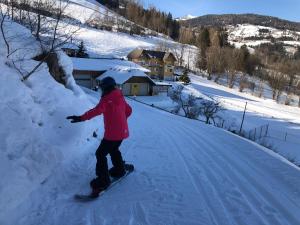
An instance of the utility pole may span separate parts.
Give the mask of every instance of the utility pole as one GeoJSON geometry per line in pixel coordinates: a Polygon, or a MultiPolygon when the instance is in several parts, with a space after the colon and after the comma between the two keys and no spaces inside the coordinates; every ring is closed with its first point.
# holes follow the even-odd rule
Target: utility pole
{"type": "Polygon", "coordinates": [[[242,120],[240,129],[239,134],[241,135],[243,125],[246,111],[247,107],[247,101],[245,105],[245,106],[242,120]]]}

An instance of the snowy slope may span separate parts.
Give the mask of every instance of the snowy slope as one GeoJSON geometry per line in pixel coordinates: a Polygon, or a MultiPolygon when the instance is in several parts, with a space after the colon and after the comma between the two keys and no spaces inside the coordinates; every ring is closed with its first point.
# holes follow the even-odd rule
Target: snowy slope
{"type": "MultiPolygon", "coordinates": [[[[300,108],[293,106],[288,106],[276,103],[275,101],[271,99],[271,91],[266,88],[264,92],[264,98],[260,98],[252,95],[250,90],[246,90],[242,93],[238,91],[238,88],[231,89],[227,87],[208,80],[203,77],[191,74],[190,75],[191,81],[190,85],[185,86],[184,91],[185,94],[192,94],[199,97],[211,99],[212,98],[220,102],[225,110],[217,114],[221,118],[220,122],[216,119],[217,124],[221,125],[227,130],[232,130],[239,131],[242,122],[243,114],[246,102],[247,102],[247,107],[245,119],[243,125],[243,130],[246,136],[249,137],[251,131],[251,137],[253,137],[255,132],[257,139],[256,141],[265,145],[277,152],[286,158],[292,161],[297,165],[300,165],[300,153],[299,149],[300,139],[300,108]],[[260,135],[265,133],[268,128],[267,137],[259,139],[260,135]]],[[[158,107],[171,111],[177,106],[167,95],[158,95],[160,96],[142,97],[137,97],[137,100],[144,102],[150,105],[153,104],[158,107]]],[[[204,120],[204,117],[198,118],[204,120]]]]}
{"type": "MultiPolygon", "coordinates": [[[[94,174],[95,158],[94,154],[97,144],[85,147],[84,153],[68,163],[57,168],[49,179],[33,192],[25,202],[16,208],[17,214],[12,217],[1,217],[4,224],[24,225],[70,224],[74,225],[85,224],[93,225],[100,224],[178,224],[182,225],[201,224],[238,224],[295,225],[300,223],[299,205],[300,199],[300,171],[285,160],[252,143],[248,142],[222,130],[190,120],[165,113],[134,102],[129,101],[133,108],[133,114],[129,121],[131,137],[122,144],[121,149],[126,160],[135,164],[137,170],[125,180],[116,186],[99,199],[90,203],[77,203],[72,198],[74,193],[89,191],[88,183],[94,174]]],[[[73,125],[78,132],[82,129],[79,125],[73,125]]]]}
{"type": "Polygon", "coordinates": [[[176,19],[176,20],[181,21],[192,19],[197,17],[189,14],[187,15],[186,15],[182,17],[176,19]]]}
{"type": "Polygon", "coordinates": [[[293,31],[289,30],[282,30],[270,27],[254,25],[250,24],[239,24],[235,26],[231,25],[227,26],[229,42],[239,48],[243,45],[246,45],[250,47],[255,47],[263,43],[270,43],[272,42],[271,38],[279,39],[282,38],[288,38],[292,40],[288,41],[280,40],[277,41],[284,44],[287,51],[291,53],[294,53],[300,44],[300,32],[293,31]]]}
{"type": "Polygon", "coordinates": [[[59,165],[82,152],[82,147],[87,144],[86,139],[92,137],[92,130],[96,129],[95,124],[82,124],[79,131],[65,122],[65,117],[72,114],[81,113],[92,105],[84,93],[77,92],[76,86],[74,86],[74,80],[69,80],[68,84],[73,89],[67,89],[62,85],[57,83],[51,76],[46,65],[44,65],[26,81],[22,83],[20,74],[11,65],[11,58],[23,60],[18,62],[21,66],[20,68],[28,70],[32,69],[37,63],[29,58],[39,53],[38,46],[35,42],[29,31],[20,25],[6,21],[4,25],[8,36],[15,37],[10,42],[12,51],[24,45],[28,48],[23,48],[11,55],[10,60],[5,57],[7,53],[2,38],[0,40],[0,67],[1,71],[0,82],[0,107],[1,115],[0,122],[1,126],[0,131],[0,194],[1,198],[0,205],[0,224],[8,224],[4,220],[16,215],[15,209],[18,205],[23,203],[33,191],[37,189],[53,172],[59,165]]]}
{"type": "MultiPolygon", "coordinates": [[[[156,36],[152,36],[153,31],[146,29],[149,34],[145,36],[131,35],[124,33],[107,31],[96,29],[86,26],[82,26],[80,30],[73,39],[75,42],[79,43],[83,41],[91,57],[110,57],[125,58],[130,52],[136,48],[155,49],[161,46],[171,51],[176,51],[179,56],[183,45],[182,44],[175,42],[169,38],[162,34],[157,34],[156,36]]],[[[99,16],[102,17],[107,14],[114,20],[127,20],[111,11],[107,11],[105,7],[98,3],[93,1],[79,0],[72,0],[66,9],[66,13],[67,15],[84,23],[92,18],[99,16]]],[[[195,69],[197,60],[198,48],[194,46],[185,45],[184,58],[183,56],[184,64],[189,64],[191,69],[195,69]]]]}
{"type": "MultiPolygon", "coordinates": [[[[125,180],[97,201],[86,204],[75,203],[72,196],[76,193],[89,191],[88,182],[94,177],[95,151],[103,134],[102,117],[84,123],[70,124],[64,117],[74,114],[81,114],[99,101],[99,95],[90,91],[88,95],[80,94],[72,89],[68,89],[54,81],[45,65],[26,82],[21,82],[20,76],[5,57],[5,47],[0,38],[0,108],[1,112],[0,145],[0,225],[35,225],[130,224],[239,224],[288,224],[295,225],[300,223],[299,207],[300,195],[300,170],[285,160],[252,143],[248,142],[222,130],[194,121],[172,115],[129,101],[135,111],[129,121],[131,137],[123,143],[121,148],[126,160],[136,165],[136,171],[125,180]],[[100,137],[93,139],[92,134],[97,128],[100,137]]],[[[90,53],[96,54],[125,56],[127,51],[143,42],[150,46],[157,42],[155,38],[144,38],[84,28],[79,36],[87,40],[90,53]],[[131,40],[133,46],[126,48],[131,40]]],[[[13,23],[9,30],[13,32],[20,31],[15,44],[21,46],[29,45],[34,50],[34,43],[23,43],[29,31],[13,23]]],[[[37,63],[29,59],[22,63],[24,67],[32,67],[37,63]]],[[[34,56],[38,51],[28,52],[28,57],[34,56]]]]}

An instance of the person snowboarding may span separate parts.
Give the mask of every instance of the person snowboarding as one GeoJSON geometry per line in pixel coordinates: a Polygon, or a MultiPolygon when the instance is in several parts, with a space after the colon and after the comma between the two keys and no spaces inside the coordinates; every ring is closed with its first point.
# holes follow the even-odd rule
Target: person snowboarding
{"type": "Polygon", "coordinates": [[[73,123],[82,122],[93,118],[99,115],[103,114],[104,118],[104,130],[105,128],[104,136],[95,154],[97,159],[96,168],[96,178],[91,181],[90,184],[92,191],[89,197],[97,198],[101,192],[108,188],[111,183],[110,176],[117,179],[120,178],[126,174],[126,168],[119,148],[123,140],[129,137],[129,133],[127,121],[132,112],[132,109],[127,102],[126,102],[122,93],[116,86],[115,80],[111,77],[106,77],[100,81],[100,87],[102,91],[102,95],[98,104],[92,109],[91,109],[80,116],[73,115],[66,118],[73,123]],[[109,153],[113,166],[109,171],[106,157],[109,153]]]}

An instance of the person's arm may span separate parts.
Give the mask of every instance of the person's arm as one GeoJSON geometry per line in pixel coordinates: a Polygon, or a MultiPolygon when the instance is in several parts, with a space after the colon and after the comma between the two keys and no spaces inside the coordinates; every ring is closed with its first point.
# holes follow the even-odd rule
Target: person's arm
{"type": "Polygon", "coordinates": [[[132,109],[129,104],[125,101],[125,112],[127,119],[132,113],[132,109]]]}
{"type": "Polygon", "coordinates": [[[100,115],[105,112],[105,102],[102,98],[99,103],[92,109],[91,109],[85,113],[80,117],[82,121],[88,120],[92,119],[92,118],[97,116],[100,115]]]}

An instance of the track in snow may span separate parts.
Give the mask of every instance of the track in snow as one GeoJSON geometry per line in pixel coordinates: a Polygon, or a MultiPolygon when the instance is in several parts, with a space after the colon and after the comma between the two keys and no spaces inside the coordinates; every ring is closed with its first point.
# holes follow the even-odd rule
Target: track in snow
{"type": "Polygon", "coordinates": [[[88,203],[78,203],[72,200],[73,194],[79,191],[89,191],[88,182],[93,177],[95,160],[94,155],[97,143],[87,146],[86,152],[79,158],[64,164],[35,192],[31,196],[19,209],[26,209],[23,218],[15,218],[12,224],[28,225],[32,224],[39,225],[70,224],[74,225],[123,224],[152,224],[161,225],[166,224],[191,225],[195,224],[212,225],[218,224],[223,225],[257,225],[293,225],[300,224],[300,171],[287,163],[280,160],[261,150],[258,146],[220,130],[194,121],[168,114],[134,102],[129,102],[133,107],[134,113],[130,120],[131,136],[121,147],[124,157],[135,165],[136,171],[119,185],[117,185],[98,200],[88,203]]]}

